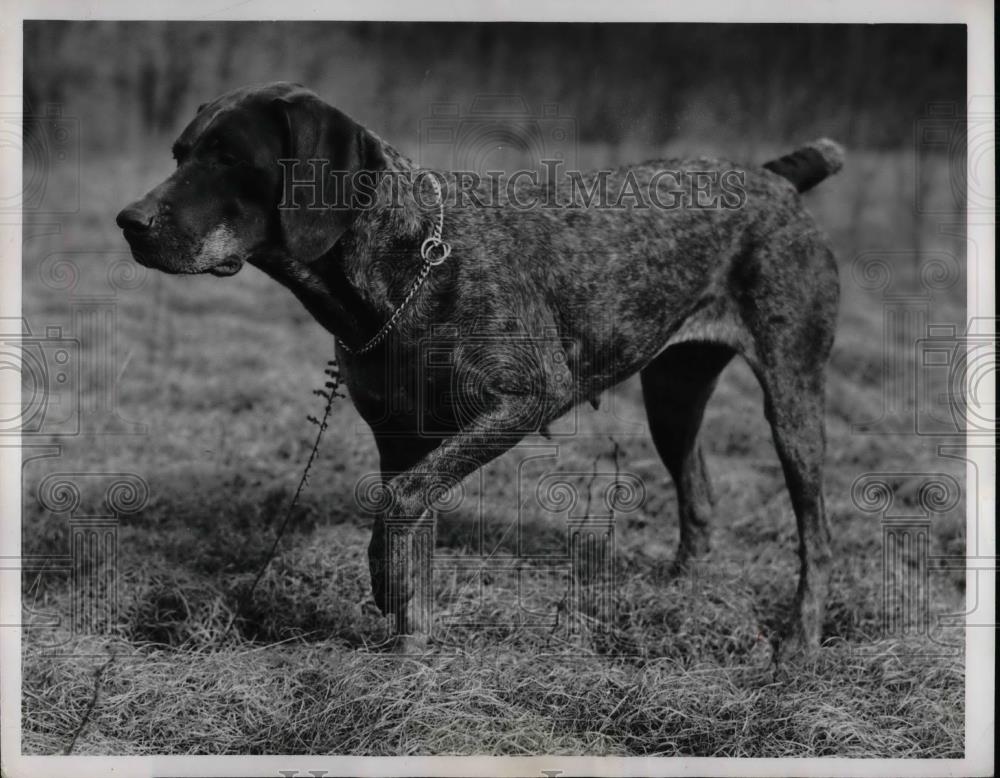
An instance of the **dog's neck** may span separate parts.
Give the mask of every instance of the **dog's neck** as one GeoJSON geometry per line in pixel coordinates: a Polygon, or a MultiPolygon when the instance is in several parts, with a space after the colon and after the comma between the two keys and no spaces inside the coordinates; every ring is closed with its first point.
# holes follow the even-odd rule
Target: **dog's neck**
{"type": "Polygon", "coordinates": [[[428,194],[432,186],[426,176],[418,176],[419,169],[407,158],[390,145],[373,134],[385,161],[385,168],[381,173],[372,206],[359,211],[353,223],[341,240],[344,269],[350,283],[375,307],[384,307],[391,298],[391,286],[404,274],[403,269],[411,264],[418,270],[420,244],[429,235],[438,213],[438,202],[428,194]],[[414,191],[414,186],[423,186],[419,203],[414,191]],[[430,208],[421,206],[421,201],[426,205],[433,204],[430,208]]]}
{"type": "Polygon", "coordinates": [[[422,264],[420,245],[430,234],[441,206],[429,192],[432,185],[426,176],[416,178],[417,169],[412,162],[376,136],[386,162],[386,175],[380,176],[372,206],[360,211],[351,226],[327,254],[310,263],[304,263],[287,256],[272,255],[254,263],[291,290],[321,325],[355,351],[367,342],[391,315],[416,278],[422,264]],[[435,203],[432,208],[422,207],[414,193],[414,182],[425,187],[420,199],[423,204],[435,203]]]}

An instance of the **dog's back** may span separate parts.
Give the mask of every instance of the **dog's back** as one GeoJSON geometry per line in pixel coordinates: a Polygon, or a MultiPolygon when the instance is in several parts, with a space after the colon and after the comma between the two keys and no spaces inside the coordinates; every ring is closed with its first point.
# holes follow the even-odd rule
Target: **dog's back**
{"type": "Polygon", "coordinates": [[[658,160],[611,171],[571,176],[552,188],[525,182],[510,192],[511,200],[535,207],[455,208],[445,216],[457,262],[458,307],[451,315],[464,322],[513,319],[530,332],[554,332],[568,349],[570,373],[586,377],[586,385],[577,386],[577,397],[590,397],[646,365],[679,332],[708,331],[690,317],[713,318],[724,329],[739,312],[732,292],[747,285],[733,277],[778,276],[788,288],[786,297],[814,298],[813,283],[820,281],[836,296],[836,276],[830,274],[824,240],[797,193],[839,169],[842,153],[834,143],[820,140],[760,168],[718,159],[658,160]],[[776,266],[767,247],[776,248],[782,244],[776,266]],[[801,273],[809,263],[819,263],[811,271],[801,273]]]}

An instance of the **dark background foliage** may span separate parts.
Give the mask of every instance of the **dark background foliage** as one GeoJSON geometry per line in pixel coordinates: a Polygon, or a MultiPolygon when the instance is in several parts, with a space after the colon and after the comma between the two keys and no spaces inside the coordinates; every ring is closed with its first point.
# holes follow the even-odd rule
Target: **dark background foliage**
{"type": "Polygon", "coordinates": [[[283,78],[301,82],[388,137],[405,138],[434,101],[467,102],[478,93],[517,93],[536,111],[542,102],[558,102],[561,112],[577,119],[581,141],[657,143],[708,131],[717,139],[759,137],[778,143],[826,134],[852,147],[897,148],[911,143],[914,119],[932,103],[965,95],[965,27],[957,25],[651,24],[590,24],[346,23],[30,22],[25,25],[25,97],[32,111],[48,103],[64,104],[75,115],[93,117],[86,125],[89,143],[104,149],[181,127],[198,104],[235,85],[283,78]]]}

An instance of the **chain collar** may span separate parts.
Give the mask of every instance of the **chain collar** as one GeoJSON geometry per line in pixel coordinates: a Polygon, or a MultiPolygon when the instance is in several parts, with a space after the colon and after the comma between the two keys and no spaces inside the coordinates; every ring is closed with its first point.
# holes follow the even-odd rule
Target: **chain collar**
{"type": "Polygon", "coordinates": [[[411,288],[399,306],[371,339],[362,346],[356,349],[349,348],[342,339],[338,338],[341,347],[348,355],[364,355],[380,345],[390,333],[416,293],[421,287],[432,269],[445,261],[451,253],[451,246],[442,239],[444,215],[444,202],[440,184],[434,173],[429,175],[439,206],[438,218],[430,236],[421,243],[420,253],[424,262],[411,288]]]}

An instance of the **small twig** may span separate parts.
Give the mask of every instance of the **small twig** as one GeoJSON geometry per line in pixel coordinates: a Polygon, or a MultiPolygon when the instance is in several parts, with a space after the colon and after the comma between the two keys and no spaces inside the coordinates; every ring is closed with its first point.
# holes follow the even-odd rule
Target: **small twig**
{"type": "Polygon", "coordinates": [[[73,735],[71,740],[64,750],[63,754],[68,756],[72,752],[79,737],[89,721],[97,702],[101,680],[103,673],[117,657],[112,651],[107,661],[94,670],[94,683],[92,695],[87,707],[73,735]]]}
{"type": "Polygon", "coordinates": [[[317,426],[317,434],[299,482],[270,548],[251,585],[243,596],[219,639],[219,643],[227,636],[238,618],[242,615],[247,605],[251,600],[256,588],[274,557],[278,546],[291,520],[293,512],[308,481],[310,471],[317,457],[323,434],[327,428],[335,399],[345,396],[337,391],[340,385],[339,369],[335,361],[327,361],[327,367],[323,373],[330,379],[325,382],[323,389],[313,390],[313,394],[325,398],[326,402],[321,420],[309,414],[306,419],[317,426]]]}

